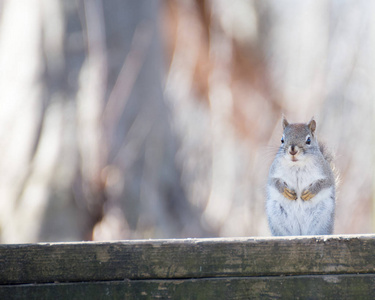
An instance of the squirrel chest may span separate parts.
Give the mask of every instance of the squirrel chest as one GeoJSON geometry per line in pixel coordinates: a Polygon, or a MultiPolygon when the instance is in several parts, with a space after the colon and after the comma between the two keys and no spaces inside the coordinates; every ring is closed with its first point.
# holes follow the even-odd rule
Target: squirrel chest
{"type": "Polygon", "coordinates": [[[297,200],[300,199],[300,196],[303,189],[308,186],[315,181],[325,178],[324,177],[323,171],[320,165],[316,163],[313,159],[309,159],[308,161],[304,162],[293,163],[289,161],[283,160],[282,159],[278,162],[278,166],[275,170],[274,176],[277,178],[282,178],[286,183],[296,191],[298,198],[297,200]]]}

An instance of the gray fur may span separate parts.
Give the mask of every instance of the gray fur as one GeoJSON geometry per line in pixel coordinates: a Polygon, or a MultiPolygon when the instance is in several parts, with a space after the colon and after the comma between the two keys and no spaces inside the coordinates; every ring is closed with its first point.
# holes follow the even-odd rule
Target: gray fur
{"type": "Polygon", "coordinates": [[[267,186],[267,193],[266,210],[271,231],[273,235],[308,235],[331,234],[333,230],[335,203],[335,177],[332,167],[332,156],[323,145],[318,142],[315,135],[316,123],[313,119],[308,124],[291,124],[284,118],[282,123],[284,128],[283,137],[284,142],[280,147],[270,168],[267,186]]]}

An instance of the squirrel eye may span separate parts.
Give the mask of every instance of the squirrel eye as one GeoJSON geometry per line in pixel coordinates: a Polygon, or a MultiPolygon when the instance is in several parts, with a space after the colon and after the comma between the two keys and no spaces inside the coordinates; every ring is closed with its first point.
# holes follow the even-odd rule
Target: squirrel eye
{"type": "Polygon", "coordinates": [[[281,142],[283,145],[284,141],[284,135],[281,139],[281,142]]]}
{"type": "Polygon", "coordinates": [[[311,144],[311,138],[308,136],[306,140],[306,144],[309,145],[311,144]]]}

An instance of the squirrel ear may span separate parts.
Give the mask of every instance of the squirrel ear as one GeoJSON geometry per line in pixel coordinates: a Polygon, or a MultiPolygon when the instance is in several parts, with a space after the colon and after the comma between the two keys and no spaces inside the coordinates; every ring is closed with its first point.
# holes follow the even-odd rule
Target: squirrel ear
{"type": "Polygon", "coordinates": [[[284,130],[289,124],[289,123],[285,117],[284,115],[282,118],[282,124],[284,130]]]}
{"type": "Polygon", "coordinates": [[[310,122],[308,123],[308,127],[310,130],[312,134],[314,134],[316,127],[316,121],[312,118],[310,122]]]}

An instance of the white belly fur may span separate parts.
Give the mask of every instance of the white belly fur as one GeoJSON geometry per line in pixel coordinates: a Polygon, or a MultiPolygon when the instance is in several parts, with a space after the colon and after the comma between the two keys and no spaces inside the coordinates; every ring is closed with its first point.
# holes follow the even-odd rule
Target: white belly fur
{"type": "Polygon", "coordinates": [[[273,235],[303,235],[330,234],[333,222],[333,216],[335,205],[334,197],[335,193],[334,187],[327,188],[322,190],[309,201],[303,201],[300,196],[303,189],[304,189],[317,180],[324,178],[322,173],[312,161],[306,162],[302,165],[294,164],[284,160],[282,167],[275,173],[273,177],[282,179],[288,186],[296,191],[298,197],[297,200],[290,200],[284,197],[275,187],[268,185],[267,192],[267,200],[266,207],[270,225],[273,235]]]}

